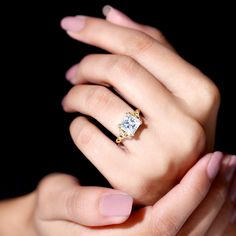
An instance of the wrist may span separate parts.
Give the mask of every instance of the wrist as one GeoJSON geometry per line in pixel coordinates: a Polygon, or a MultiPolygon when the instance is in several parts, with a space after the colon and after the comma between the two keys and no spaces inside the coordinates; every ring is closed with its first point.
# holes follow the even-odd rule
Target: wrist
{"type": "Polygon", "coordinates": [[[17,198],[0,202],[0,235],[3,236],[34,236],[33,230],[33,215],[35,199],[35,195],[33,193],[31,194],[17,198]]]}

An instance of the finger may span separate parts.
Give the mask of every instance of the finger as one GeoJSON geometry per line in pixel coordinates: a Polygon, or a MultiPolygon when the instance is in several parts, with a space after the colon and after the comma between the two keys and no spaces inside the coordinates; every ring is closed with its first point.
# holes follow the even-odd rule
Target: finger
{"type": "Polygon", "coordinates": [[[199,98],[209,86],[209,83],[205,83],[208,79],[194,67],[185,61],[175,53],[168,49],[146,34],[142,32],[113,24],[104,20],[90,17],[84,17],[78,16],[76,17],[68,17],[63,19],[61,25],[68,33],[72,37],[83,42],[99,47],[114,53],[129,56],[136,60],[140,64],[144,67],[157,78],[171,91],[176,95],[182,98],[185,98],[186,102],[194,101],[198,106],[199,102],[199,98]],[[197,97],[192,95],[189,91],[193,91],[199,96],[197,97]],[[201,85],[204,80],[204,86],[201,85]]]}
{"type": "MultiPolygon", "coordinates": [[[[235,172],[234,178],[231,185],[230,190],[228,193],[227,200],[221,210],[218,214],[211,226],[208,230],[206,235],[210,236],[213,235],[217,235],[215,236],[222,235],[232,235],[230,234],[223,233],[229,228],[232,228],[235,223],[236,225],[236,192],[235,194],[236,188],[236,174],[235,172]]],[[[236,158],[234,155],[234,166],[236,166],[236,158]]],[[[233,160],[231,163],[233,164],[233,160]]],[[[234,233],[236,232],[235,230],[234,233]]]]}
{"type": "Polygon", "coordinates": [[[98,129],[95,125],[90,122],[84,117],[77,117],[72,123],[70,127],[70,132],[73,140],[75,144],[80,150],[93,164],[102,174],[110,180],[116,178],[116,174],[122,170],[125,174],[128,170],[125,165],[126,155],[125,151],[120,148],[112,141],[98,129]]]}
{"type": "Polygon", "coordinates": [[[74,178],[70,176],[61,174],[52,175],[44,179],[40,184],[38,192],[39,205],[41,208],[40,213],[41,219],[45,220],[62,221],[68,221],[88,226],[101,226],[113,224],[119,224],[127,220],[131,212],[133,200],[130,196],[122,192],[116,190],[98,187],[81,187],[74,178]]]}
{"type": "Polygon", "coordinates": [[[68,94],[65,97],[63,101],[63,107],[65,111],[70,112],[74,112],[76,111],[89,116],[93,117],[116,136],[119,136],[119,132],[118,125],[126,112],[131,112],[132,108],[126,103],[108,89],[102,86],[88,85],[80,85],[72,88],[68,94]]]}
{"type": "Polygon", "coordinates": [[[207,155],[203,158],[188,172],[180,183],[175,187],[154,206],[153,213],[153,218],[152,223],[156,229],[163,233],[164,236],[166,232],[170,235],[175,235],[180,229],[192,213],[199,205],[203,200],[207,194],[210,188],[211,184],[213,180],[216,176],[220,168],[220,165],[223,157],[223,153],[215,152],[217,153],[207,155]]]}
{"type": "Polygon", "coordinates": [[[207,194],[214,179],[218,173],[221,163],[223,157],[222,153],[217,152],[217,153],[207,155],[197,162],[185,176],[182,181],[160,200],[151,208],[146,208],[136,211],[138,222],[131,216],[128,221],[123,224],[121,228],[114,229],[110,232],[103,232],[103,229],[101,235],[118,235],[116,236],[122,235],[122,231],[119,230],[126,227],[129,229],[128,234],[132,236],[137,235],[176,235],[179,230],[187,219],[203,200],[207,194]],[[129,226],[133,223],[134,227],[129,226]]]}
{"type": "Polygon", "coordinates": [[[163,34],[157,29],[156,28],[141,24],[135,22],[126,15],[120,11],[108,5],[106,5],[103,9],[103,13],[106,18],[106,20],[114,24],[115,24],[133,29],[135,29],[145,33],[149,35],[162,44],[170,49],[174,51],[174,49],[171,44],[167,41],[163,34]]]}
{"type": "Polygon", "coordinates": [[[223,235],[227,236],[225,235],[230,236],[235,236],[236,232],[236,207],[235,205],[234,211],[231,217],[230,223],[227,227],[224,232],[221,236],[223,235]]]}
{"type": "MultiPolygon", "coordinates": [[[[220,230],[223,230],[222,234],[228,222],[229,221],[224,219],[223,211],[228,210],[230,213],[232,210],[229,211],[230,204],[226,203],[228,191],[236,166],[236,158],[230,155],[226,155],[222,164],[221,170],[219,175],[216,179],[207,196],[195,212],[191,216],[180,231],[180,235],[191,235],[189,234],[198,235],[205,235],[217,217],[218,214],[221,220],[217,224],[218,234],[220,230]]],[[[215,234],[208,234],[211,235],[217,235],[215,234]]],[[[231,206],[232,209],[232,203],[231,206]]]]}
{"type": "Polygon", "coordinates": [[[207,155],[203,158],[189,171],[181,182],[181,183],[176,186],[153,207],[148,207],[135,211],[127,221],[120,226],[100,228],[100,229],[95,228],[88,232],[88,235],[93,235],[116,236],[124,235],[124,228],[127,235],[131,236],[140,235],[175,235],[186,220],[197,207],[207,194],[212,182],[220,169],[220,165],[223,155],[219,153],[215,153],[214,155],[207,155]]]}
{"type": "Polygon", "coordinates": [[[155,118],[156,116],[155,112],[158,112],[159,117],[163,112],[162,117],[166,117],[167,107],[171,108],[174,101],[173,97],[170,94],[156,79],[137,63],[129,57],[114,55],[89,55],[82,60],[78,65],[74,75],[72,75],[71,69],[69,73],[75,83],[90,83],[106,85],[109,84],[128,102],[134,106],[140,109],[146,118],[152,114],[155,118]],[[153,109],[154,107],[158,107],[158,109],[153,109]]]}

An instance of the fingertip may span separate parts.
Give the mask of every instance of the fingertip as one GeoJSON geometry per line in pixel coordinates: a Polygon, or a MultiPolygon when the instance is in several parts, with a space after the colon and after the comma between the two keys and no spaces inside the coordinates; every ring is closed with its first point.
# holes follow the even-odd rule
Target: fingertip
{"type": "Polygon", "coordinates": [[[207,174],[210,180],[214,180],[217,175],[219,171],[221,166],[221,162],[222,162],[224,156],[222,152],[217,151],[212,154],[207,167],[207,174]]]}
{"type": "Polygon", "coordinates": [[[72,20],[75,18],[72,16],[67,16],[63,18],[62,18],[60,22],[60,25],[63,30],[67,30],[67,27],[68,21],[72,20]]]}
{"type": "Polygon", "coordinates": [[[63,18],[60,23],[62,29],[64,29],[66,31],[71,31],[77,33],[79,33],[85,26],[86,16],[80,15],[76,15],[78,16],[68,16],[63,18]]]}
{"type": "Polygon", "coordinates": [[[132,27],[137,27],[137,24],[132,20],[125,14],[119,10],[109,5],[107,5],[103,7],[102,11],[107,20],[113,23],[122,25],[132,27]]]}
{"type": "Polygon", "coordinates": [[[77,64],[73,66],[67,71],[65,76],[68,81],[72,83],[75,83],[73,81],[75,78],[77,72],[78,66],[77,64]]]}
{"type": "Polygon", "coordinates": [[[102,10],[103,15],[106,17],[107,17],[109,13],[112,8],[110,5],[105,5],[102,10]]]}

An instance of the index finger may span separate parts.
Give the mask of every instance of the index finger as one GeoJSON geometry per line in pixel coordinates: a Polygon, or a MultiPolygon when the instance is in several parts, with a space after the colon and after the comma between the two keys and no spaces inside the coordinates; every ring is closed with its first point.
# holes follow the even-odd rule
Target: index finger
{"type": "Polygon", "coordinates": [[[206,80],[206,77],[194,67],[188,63],[175,53],[164,46],[152,37],[141,31],[116,25],[104,20],[91,17],[78,16],[74,17],[66,17],[61,21],[62,28],[66,30],[70,36],[78,40],[101,48],[113,53],[129,56],[136,60],[140,64],[150,72],[170,90],[175,94],[183,98],[190,99],[195,96],[190,95],[189,89],[192,89],[194,93],[199,89],[201,89],[199,80],[206,80]]]}

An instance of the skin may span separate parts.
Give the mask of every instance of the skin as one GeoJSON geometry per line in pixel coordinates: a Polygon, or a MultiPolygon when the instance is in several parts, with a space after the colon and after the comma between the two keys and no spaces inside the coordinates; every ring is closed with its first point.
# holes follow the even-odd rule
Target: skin
{"type": "MultiPolygon", "coordinates": [[[[130,196],[126,211],[127,215],[121,217],[116,215],[105,217],[101,213],[100,204],[106,194],[121,194],[121,192],[116,190],[96,187],[84,187],[80,186],[77,180],[70,176],[57,174],[46,177],[40,184],[35,192],[24,197],[0,203],[0,235],[15,236],[27,235],[34,236],[45,236],[56,235],[60,236],[69,235],[115,235],[113,236],[134,235],[203,235],[235,235],[236,229],[236,224],[232,221],[232,217],[235,213],[235,199],[236,179],[235,175],[236,157],[229,155],[223,156],[220,152],[212,154],[208,154],[196,163],[176,186],[151,206],[144,207],[137,210],[130,215],[130,208],[132,204],[132,199],[130,196]],[[103,226],[105,227],[88,227],[91,226],[103,226]]],[[[140,26],[149,32],[156,32],[152,28],[140,26]]],[[[129,183],[125,180],[124,185],[129,183]]],[[[169,45],[170,50],[174,50],[169,45]]]]}
{"type": "Polygon", "coordinates": [[[140,109],[142,113],[144,125],[140,128],[134,138],[124,140],[122,149],[107,137],[94,125],[87,119],[82,116],[74,120],[70,128],[72,138],[77,146],[108,180],[114,188],[122,190],[133,197],[136,204],[145,205],[152,205],[173,187],[202,154],[211,151],[214,143],[216,119],[220,101],[219,91],[212,81],[193,66],[188,63],[178,55],[158,30],[150,27],[137,24],[113,8],[105,8],[106,20],[82,16],[64,18],[61,25],[71,37],[82,42],[99,47],[108,51],[113,54],[88,55],[78,64],[72,67],[67,73],[66,77],[74,86],[65,97],[62,104],[66,112],[79,112],[93,117],[116,136],[119,136],[119,131],[117,126],[121,121],[125,113],[133,110],[129,104],[140,109]],[[122,97],[119,97],[108,88],[113,88],[122,97]]]}
{"type": "Polygon", "coordinates": [[[121,218],[116,216],[104,217],[100,211],[99,204],[104,194],[117,193],[117,190],[94,187],[81,187],[73,177],[67,175],[57,174],[46,177],[40,184],[37,190],[33,193],[21,198],[0,203],[0,235],[5,236],[52,236],[81,235],[90,236],[94,235],[111,236],[121,236],[125,235],[134,236],[138,235],[142,236],[183,235],[228,235],[226,236],[235,235],[236,229],[236,224],[230,221],[236,205],[231,199],[232,194],[236,186],[236,178],[234,175],[235,165],[229,165],[229,163],[236,160],[234,156],[228,155],[223,157],[221,153],[207,154],[197,163],[175,187],[156,203],[152,206],[145,207],[135,211],[130,215],[121,218]],[[103,225],[103,227],[89,227],[89,226],[103,225]],[[232,172],[228,179],[228,172],[232,172]],[[211,172],[209,177],[209,165],[211,172]],[[235,181],[233,186],[232,178],[235,181]]]}

